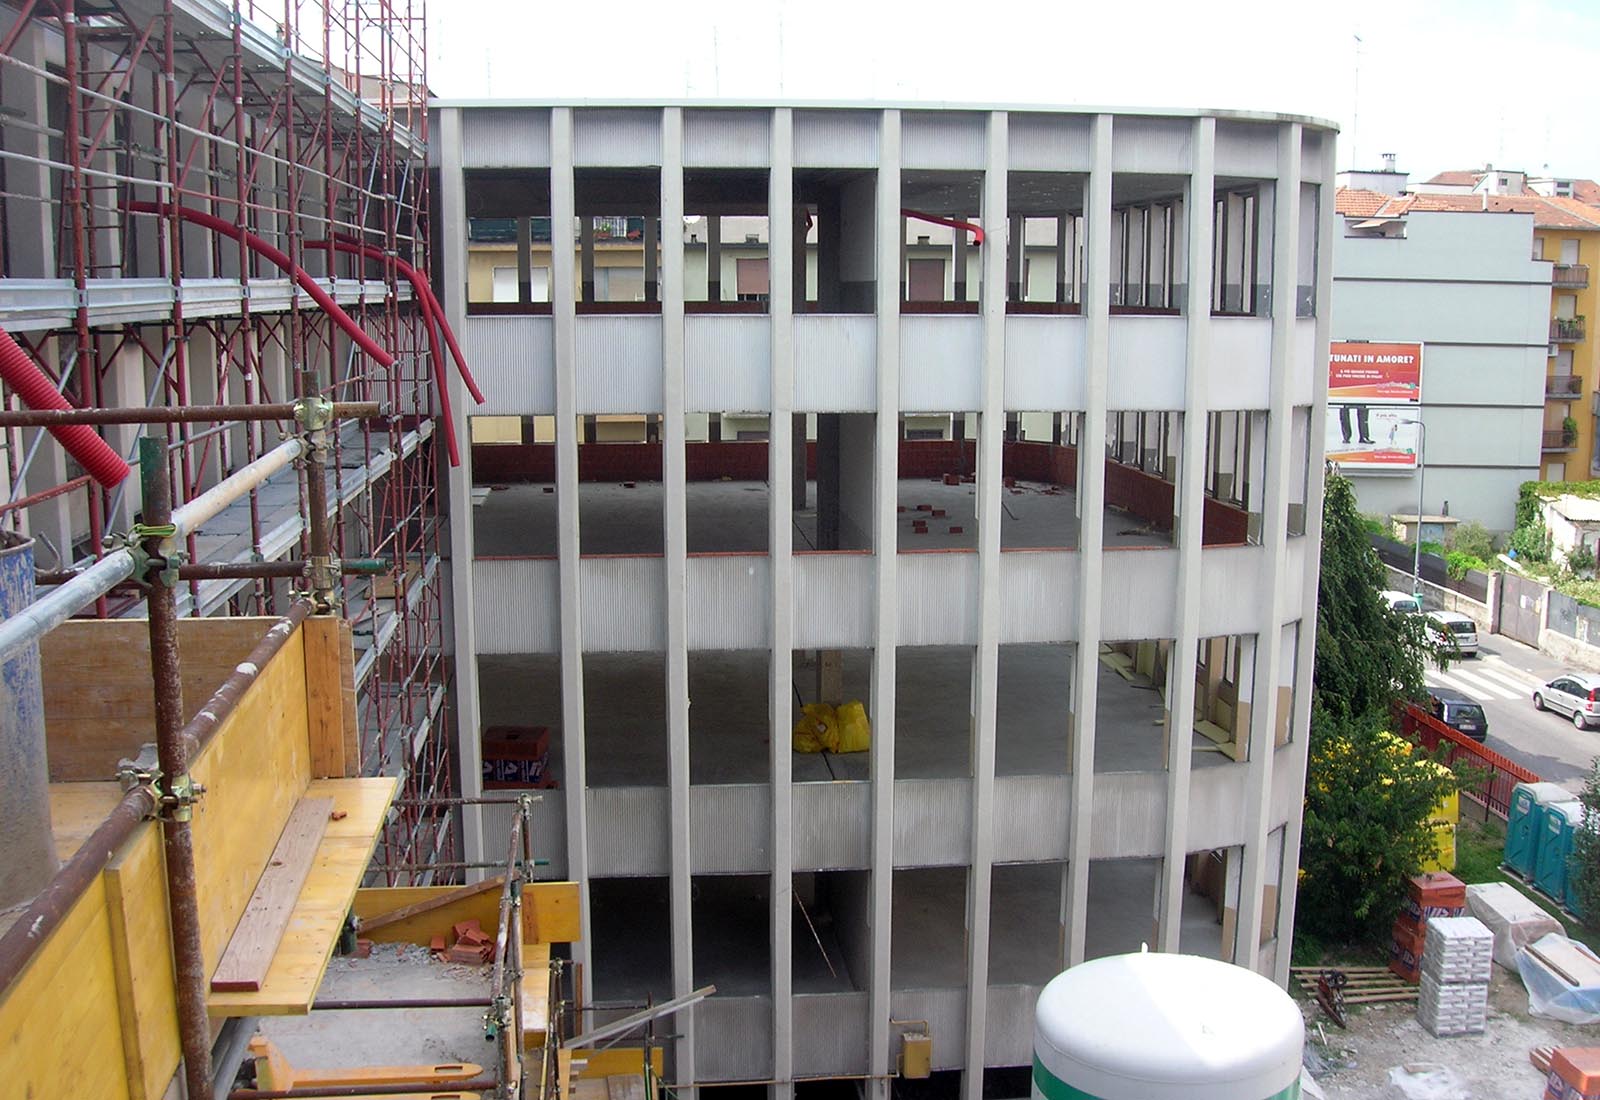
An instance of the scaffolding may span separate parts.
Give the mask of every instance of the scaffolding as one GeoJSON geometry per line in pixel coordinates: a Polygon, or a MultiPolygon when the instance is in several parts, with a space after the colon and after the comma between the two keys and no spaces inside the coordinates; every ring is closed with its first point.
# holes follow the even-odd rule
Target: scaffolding
{"type": "MultiPolygon", "coordinates": [[[[0,325],[79,409],[136,409],[164,435],[174,505],[180,508],[299,431],[286,412],[300,398],[381,404],[386,416],[342,420],[326,432],[321,477],[271,476],[185,541],[186,567],[177,600],[179,614],[278,615],[329,561],[386,561],[381,572],[332,569],[330,587],[355,631],[361,775],[399,777],[400,794],[374,855],[373,879],[389,885],[456,881],[462,858],[454,790],[444,626],[438,424],[452,449],[441,361],[428,315],[430,294],[415,276],[430,269],[424,0],[0,0],[0,325]],[[276,405],[284,418],[238,420],[214,408],[276,405]],[[329,545],[315,547],[307,508],[325,512],[329,545]]],[[[68,577],[106,556],[106,540],[139,520],[137,491],[99,484],[45,435],[6,386],[0,523],[54,553],[53,573],[68,577]]],[[[143,593],[113,587],[91,607],[101,619],[144,613],[143,593]]],[[[95,426],[112,449],[132,461],[140,428],[132,421],[95,426]]]]}

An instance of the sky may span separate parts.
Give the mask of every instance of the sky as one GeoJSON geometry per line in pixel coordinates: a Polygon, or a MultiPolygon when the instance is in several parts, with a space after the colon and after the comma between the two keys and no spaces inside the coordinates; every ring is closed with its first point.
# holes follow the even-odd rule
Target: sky
{"type": "Polygon", "coordinates": [[[1445,168],[1496,167],[1567,176],[1600,177],[1600,0],[1421,0],[1383,5],[1277,0],[1145,0],[1111,3],[1076,0],[927,0],[918,4],[880,0],[613,0],[601,6],[561,0],[433,0],[429,5],[429,81],[440,98],[834,100],[1230,108],[1300,113],[1330,119],[1341,126],[1339,167],[1376,167],[1386,151],[1417,181],[1445,168]]]}

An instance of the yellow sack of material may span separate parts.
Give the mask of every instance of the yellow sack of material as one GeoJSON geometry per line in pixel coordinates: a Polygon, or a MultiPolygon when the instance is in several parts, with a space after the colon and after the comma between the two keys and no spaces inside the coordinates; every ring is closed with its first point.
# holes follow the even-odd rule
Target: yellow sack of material
{"type": "Polygon", "coordinates": [[[804,704],[801,717],[795,724],[792,734],[792,746],[794,751],[804,753],[816,753],[826,750],[835,752],[839,737],[836,711],[833,706],[823,703],[804,704]]]}
{"type": "Polygon", "coordinates": [[[839,706],[836,711],[838,734],[838,745],[832,751],[842,753],[865,752],[871,747],[871,727],[863,704],[859,701],[850,701],[839,706]]]}

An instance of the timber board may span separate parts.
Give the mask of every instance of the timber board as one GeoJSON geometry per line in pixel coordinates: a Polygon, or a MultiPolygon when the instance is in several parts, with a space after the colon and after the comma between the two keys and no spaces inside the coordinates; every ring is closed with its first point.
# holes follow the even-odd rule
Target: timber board
{"type": "MultiPolygon", "coordinates": [[[[553,881],[525,884],[523,898],[523,937],[525,943],[575,942],[581,938],[579,919],[579,895],[576,883],[553,881]]],[[[433,936],[446,934],[455,922],[477,918],[485,932],[498,931],[499,892],[489,892],[461,899],[454,903],[362,934],[375,942],[428,944],[433,936]]],[[[359,918],[373,918],[455,891],[458,886],[367,888],[357,892],[353,908],[359,918]]]]}

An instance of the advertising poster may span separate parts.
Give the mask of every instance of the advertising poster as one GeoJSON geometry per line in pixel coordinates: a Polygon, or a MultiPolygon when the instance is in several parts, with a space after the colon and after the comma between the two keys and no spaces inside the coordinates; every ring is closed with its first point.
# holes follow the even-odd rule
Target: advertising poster
{"type": "Polygon", "coordinates": [[[1401,472],[1416,469],[1419,459],[1420,429],[1415,422],[1420,415],[1421,344],[1337,341],[1330,343],[1328,416],[1325,438],[1326,459],[1351,472],[1401,472]]]}

